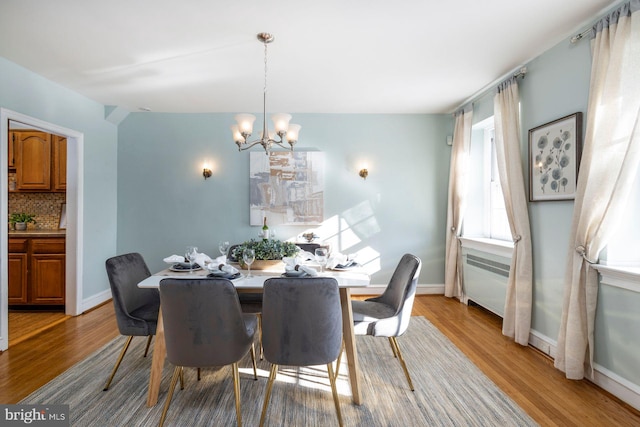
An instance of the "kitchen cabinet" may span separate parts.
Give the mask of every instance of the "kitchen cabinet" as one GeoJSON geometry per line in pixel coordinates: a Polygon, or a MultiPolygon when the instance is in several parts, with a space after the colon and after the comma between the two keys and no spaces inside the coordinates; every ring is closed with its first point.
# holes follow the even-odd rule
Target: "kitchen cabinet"
{"type": "Polygon", "coordinates": [[[9,238],[9,305],[64,305],[65,301],[65,237],[45,237],[40,236],[28,238],[9,238]]]}
{"type": "Polygon", "coordinates": [[[15,168],[15,152],[14,148],[15,140],[18,136],[15,131],[10,131],[9,133],[8,144],[8,166],[10,169],[15,168]]]}
{"type": "Polygon", "coordinates": [[[16,191],[66,192],[67,158],[67,138],[38,131],[24,130],[10,131],[9,140],[8,165],[10,170],[15,170],[16,191]]]}
{"type": "Polygon", "coordinates": [[[27,293],[27,255],[28,239],[9,239],[8,271],[8,280],[9,284],[8,293],[8,302],[10,305],[15,304],[27,304],[28,300],[27,293]]]}
{"type": "Polygon", "coordinates": [[[38,131],[14,131],[15,137],[13,143],[13,147],[15,159],[14,161],[16,172],[17,190],[51,190],[51,134],[38,131]]]}
{"type": "Polygon", "coordinates": [[[52,191],[66,191],[67,160],[67,138],[55,135],[52,135],[52,141],[53,155],[52,162],[52,191]]]}

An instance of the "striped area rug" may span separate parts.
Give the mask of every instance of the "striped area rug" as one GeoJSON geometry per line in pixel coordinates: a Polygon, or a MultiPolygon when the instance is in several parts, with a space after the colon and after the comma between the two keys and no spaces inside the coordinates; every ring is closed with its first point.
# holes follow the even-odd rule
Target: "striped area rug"
{"type": "MultiPolygon", "coordinates": [[[[341,368],[338,384],[344,426],[531,426],[538,425],[491,381],[424,317],[413,317],[408,330],[398,341],[415,385],[415,392],[410,392],[400,364],[393,356],[387,338],[356,337],[360,361],[363,405],[352,404],[345,363],[341,368]]],[[[165,365],[158,406],[146,408],[146,397],[151,357],[143,358],[145,338],[135,338],[109,390],[101,391],[125,339],[121,336],[24,399],[21,403],[42,404],[70,404],[71,426],[154,426],[158,423],[166,397],[173,368],[167,361],[165,365]]],[[[282,367],[273,388],[266,426],[321,426],[338,425],[325,367],[295,368],[282,367]]],[[[195,369],[185,369],[185,389],[176,388],[165,424],[169,426],[231,426],[236,424],[233,387],[230,367],[203,369],[201,381],[197,381],[195,369]]],[[[259,362],[258,381],[253,380],[250,359],[248,355],[241,363],[241,397],[243,426],[258,426],[269,369],[267,361],[259,362]]]]}

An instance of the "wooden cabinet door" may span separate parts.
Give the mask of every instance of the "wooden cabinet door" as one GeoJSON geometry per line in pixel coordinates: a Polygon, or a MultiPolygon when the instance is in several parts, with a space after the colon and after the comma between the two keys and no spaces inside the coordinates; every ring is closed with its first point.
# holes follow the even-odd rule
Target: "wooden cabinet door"
{"type": "Polygon", "coordinates": [[[21,131],[15,133],[20,137],[16,138],[14,149],[16,152],[16,164],[17,190],[51,190],[51,135],[45,132],[33,131],[21,131]]]}
{"type": "Polygon", "coordinates": [[[55,135],[52,136],[53,156],[53,163],[52,167],[53,175],[53,180],[52,191],[66,191],[67,165],[67,138],[55,135]]]}
{"type": "Polygon", "coordinates": [[[8,254],[8,304],[28,304],[27,279],[27,253],[22,254],[8,254]]]}
{"type": "Polygon", "coordinates": [[[15,131],[11,131],[9,132],[8,143],[8,167],[10,168],[14,168],[16,163],[15,161],[15,157],[14,142],[17,136],[15,131]]]}
{"type": "Polygon", "coordinates": [[[64,304],[65,298],[65,255],[43,254],[31,254],[31,282],[29,299],[31,304],[64,304]]]}

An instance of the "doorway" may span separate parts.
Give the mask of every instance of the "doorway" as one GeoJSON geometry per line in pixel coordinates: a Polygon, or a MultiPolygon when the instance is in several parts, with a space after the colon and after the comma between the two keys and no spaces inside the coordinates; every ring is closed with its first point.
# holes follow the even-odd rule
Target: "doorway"
{"type": "MultiPolygon", "coordinates": [[[[8,167],[8,138],[9,122],[14,121],[41,131],[62,136],[67,138],[67,183],[66,206],[67,227],[66,232],[65,265],[66,278],[65,283],[65,314],[71,316],[79,315],[82,311],[82,283],[80,279],[82,275],[82,238],[82,206],[83,134],[74,130],[66,128],[5,109],[0,109],[0,167],[5,172],[8,167]]],[[[3,261],[0,265],[0,351],[8,348],[9,341],[8,318],[8,268],[7,263],[3,261]]],[[[7,225],[8,217],[8,179],[7,174],[3,173],[0,183],[0,221],[7,225]]],[[[0,232],[0,259],[8,260],[8,227],[4,226],[0,232]]]]}

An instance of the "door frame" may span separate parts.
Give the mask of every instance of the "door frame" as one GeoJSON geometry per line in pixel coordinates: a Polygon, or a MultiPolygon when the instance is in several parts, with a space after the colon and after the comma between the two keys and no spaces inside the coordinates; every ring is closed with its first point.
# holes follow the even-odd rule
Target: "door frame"
{"type": "Polygon", "coordinates": [[[83,168],[84,134],[80,132],[0,107],[0,170],[6,172],[0,174],[0,351],[7,350],[9,341],[8,327],[8,227],[1,224],[8,224],[8,158],[8,139],[9,121],[16,121],[43,131],[67,137],[67,179],[66,202],[67,215],[65,275],[66,279],[65,288],[65,314],[74,316],[82,313],[83,241],[83,168]]]}

